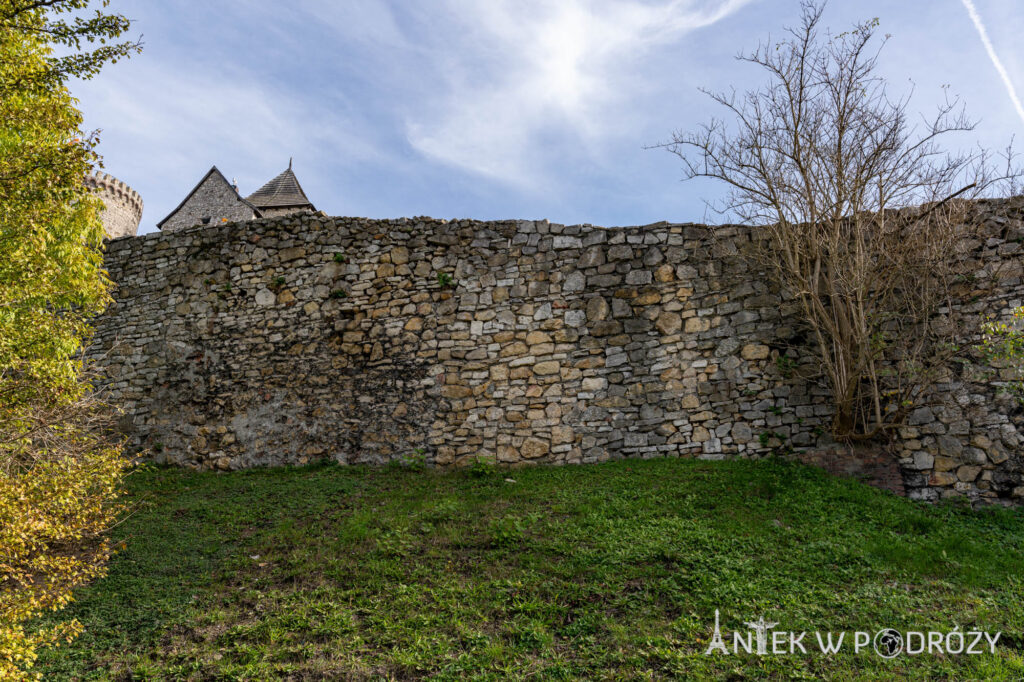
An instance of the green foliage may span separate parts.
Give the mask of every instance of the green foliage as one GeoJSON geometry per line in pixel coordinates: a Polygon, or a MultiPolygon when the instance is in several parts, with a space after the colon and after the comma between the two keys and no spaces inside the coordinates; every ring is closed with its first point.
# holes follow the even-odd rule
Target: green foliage
{"type": "Polygon", "coordinates": [[[347,259],[344,253],[338,252],[333,255],[333,261],[336,263],[345,263],[347,259]]]}
{"type": "Polygon", "coordinates": [[[275,291],[278,291],[285,286],[287,279],[283,276],[275,276],[271,282],[269,288],[275,291]]]}
{"type": "Polygon", "coordinates": [[[771,454],[779,456],[789,454],[795,451],[784,434],[772,431],[766,431],[759,434],[758,440],[762,448],[772,447],[771,454]]]}
{"type": "MultiPolygon", "coordinates": [[[[83,140],[78,127],[82,119],[65,89],[50,92],[18,91],[0,95],[0,264],[0,390],[7,419],[19,419],[13,412],[32,403],[63,400],[66,392],[77,393],[80,362],[76,359],[88,330],[88,320],[108,303],[108,283],[102,270],[102,226],[98,218],[99,201],[87,193],[82,181],[95,158],[93,137],[83,140]]],[[[0,34],[0,83],[6,83],[45,68],[45,50],[40,41],[11,34],[0,34]]]]}
{"type": "Polygon", "coordinates": [[[494,476],[497,471],[497,465],[494,459],[482,456],[477,456],[466,469],[467,472],[471,477],[479,479],[494,476]]]}
{"type": "Polygon", "coordinates": [[[982,338],[980,349],[984,358],[989,362],[1004,370],[1005,390],[1016,398],[1020,404],[1024,405],[1024,329],[1021,324],[1024,320],[1024,306],[1013,309],[1011,322],[997,322],[989,319],[982,326],[982,338]]]}
{"type": "Polygon", "coordinates": [[[69,78],[92,79],[105,65],[141,52],[141,41],[114,42],[130,28],[130,19],[123,15],[96,10],[91,16],[81,11],[97,6],[106,8],[110,0],[0,0],[0,41],[28,37],[44,48],[44,59],[37,67],[20,74],[18,80],[0,80],[0,100],[7,92],[9,87],[17,91],[52,92],[62,90],[69,78]],[[63,47],[61,57],[54,56],[51,49],[54,45],[63,47]]]}
{"type": "Polygon", "coordinates": [[[330,292],[330,298],[337,299],[346,298],[349,294],[343,289],[336,289],[330,292]]]}
{"type": "Polygon", "coordinates": [[[89,6],[88,0],[0,0],[0,586],[0,680],[36,679],[31,669],[39,649],[74,636],[80,627],[73,621],[40,628],[29,623],[38,614],[67,606],[76,587],[100,575],[113,547],[100,536],[115,520],[119,508],[113,503],[125,463],[118,447],[97,431],[107,412],[91,398],[81,354],[90,332],[89,320],[107,305],[109,282],[102,268],[103,229],[99,219],[100,201],[87,191],[82,181],[97,161],[97,136],[81,131],[82,117],[65,83],[70,77],[89,78],[105,64],[138,50],[138,43],[107,43],[128,29],[128,19],[112,13],[77,14],[89,6]],[[100,46],[82,50],[90,42],[100,46]],[[54,56],[57,45],[64,56],[54,56]]]}
{"type": "Polygon", "coordinates": [[[72,645],[45,652],[41,669],[50,680],[182,679],[239,680],[312,679],[605,679],[772,680],[1022,679],[1024,671],[1018,636],[1024,628],[1024,510],[971,510],[945,506],[924,506],[808,467],[777,461],[626,460],[596,466],[517,468],[515,484],[486,485],[466,474],[329,466],[216,474],[157,468],[129,477],[130,502],[138,510],[114,531],[132,542],[113,559],[109,576],[85,589],[71,609],[87,628],[72,645]],[[792,630],[928,629],[977,629],[1005,633],[995,656],[901,656],[889,662],[869,653],[830,656],[704,657],[716,609],[721,609],[723,629],[741,629],[741,621],[762,615],[792,630]]]}
{"type": "Polygon", "coordinates": [[[438,285],[442,288],[446,288],[452,286],[454,282],[453,278],[451,274],[446,272],[441,272],[437,274],[437,279],[438,285]]]}
{"type": "Polygon", "coordinates": [[[776,366],[781,376],[788,379],[793,377],[797,364],[795,359],[787,355],[780,355],[776,360],[776,366]]]}
{"type": "Polygon", "coordinates": [[[413,452],[403,455],[391,463],[395,466],[407,469],[411,471],[420,472],[426,470],[426,450],[423,448],[416,448],[413,452]]]}
{"type": "Polygon", "coordinates": [[[520,544],[526,540],[527,532],[537,524],[542,517],[539,513],[533,512],[522,516],[511,514],[492,520],[489,525],[489,532],[492,544],[497,547],[507,547],[520,544]]]}

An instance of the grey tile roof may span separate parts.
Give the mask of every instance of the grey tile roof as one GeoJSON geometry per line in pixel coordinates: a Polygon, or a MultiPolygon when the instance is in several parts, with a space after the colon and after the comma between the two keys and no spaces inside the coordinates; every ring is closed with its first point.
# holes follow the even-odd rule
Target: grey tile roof
{"type": "Polygon", "coordinates": [[[304,193],[289,163],[289,167],[248,197],[247,201],[259,208],[291,207],[315,209],[304,193]]]}

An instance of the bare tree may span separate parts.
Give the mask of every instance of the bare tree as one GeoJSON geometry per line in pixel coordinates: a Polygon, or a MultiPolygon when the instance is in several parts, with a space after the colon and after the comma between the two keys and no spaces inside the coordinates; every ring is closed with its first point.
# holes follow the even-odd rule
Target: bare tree
{"type": "Polygon", "coordinates": [[[845,440],[875,437],[901,421],[910,406],[923,395],[955,349],[951,316],[934,314],[947,303],[967,254],[962,247],[970,229],[970,202],[999,177],[1014,176],[993,172],[992,156],[984,150],[948,153],[940,143],[948,135],[974,129],[957,99],[947,97],[933,118],[915,124],[908,117],[909,95],[892,99],[877,69],[879,52],[888,37],[876,38],[877,20],[858,24],[837,36],[819,29],[824,4],[804,2],[800,27],[788,30],[782,42],[769,41],[739,59],[762,68],[768,75],[767,85],[743,94],[703,91],[729,111],[731,122],[715,119],[694,133],[677,133],[665,146],[683,160],[686,179],[713,178],[728,185],[727,198],[711,208],[764,230],[749,254],[777,285],[795,296],[834,401],[833,435],[845,440]]]}

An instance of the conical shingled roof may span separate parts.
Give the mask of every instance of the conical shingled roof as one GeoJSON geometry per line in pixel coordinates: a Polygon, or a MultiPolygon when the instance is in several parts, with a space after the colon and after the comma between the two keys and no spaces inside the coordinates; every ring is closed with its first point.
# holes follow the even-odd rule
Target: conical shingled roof
{"type": "Polygon", "coordinates": [[[260,209],[269,208],[294,208],[298,209],[307,208],[311,210],[316,210],[304,193],[289,163],[289,167],[245,199],[260,209]]]}

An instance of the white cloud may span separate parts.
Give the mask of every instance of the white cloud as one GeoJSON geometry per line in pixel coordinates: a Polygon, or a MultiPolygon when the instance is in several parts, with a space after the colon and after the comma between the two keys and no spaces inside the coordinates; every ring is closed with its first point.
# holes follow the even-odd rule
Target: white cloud
{"type": "Polygon", "coordinates": [[[1005,67],[996,52],[978,12],[972,0],[961,0],[967,10],[991,61],[1002,81],[1009,97],[1019,117],[1024,121],[1024,107],[1019,99],[1012,81],[1005,67]]]}
{"type": "Polygon", "coordinates": [[[175,205],[214,163],[230,178],[237,178],[242,194],[253,191],[288,165],[289,157],[294,156],[299,173],[313,178],[325,172],[328,165],[378,162],[386,154],[337,108],[313,98],[300,99],[264,80],[258,83],[253,72],[205,63],[159,63],[140,59],[122,69],[111,69],[101,78],[76,85],[87,127],[104,129],[100,150],[106,158],[107,169],[139,189],[147,205],[141,230],[145,231],[175,205]]]}
{"type": "Polygon", "coordinates": [[[540,165],[548,139],[572,137],[584,147],[612,131],[613,123],[619,124],[614,110],[641,86],[636,61],[652,48],[674,40],[689,31],[715,23],[745,5],[750,0],[725,0],[718,2],[679,0],[653,2],[602,0],[563,0],[557,3],[514,0],[490,0],[484,4],[470,0],[448,0],[449,15],[460,18],[460,35],[441,35],[436,55],[444,65],[446,93],[406,120],[409,142],[423,154],[470,171],[520,185],[546,182],[540,165]]]}
{"type": "MultiPolygon", "coordinates": [[[[383,46],[391,48],[407,46],[394,14],[386,3],[376,0],[349,0],[325,3],[321,0],[300,0],[299,7],[322,24],[328,26],[338,35],[363,44],[369,44],[378,49],[383,46]]],[[[280,7],[275,4],[264,8],[270,10],[268,14],[280,12],[280,7]]]]}

